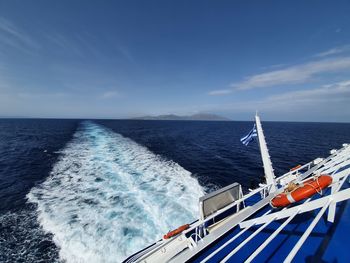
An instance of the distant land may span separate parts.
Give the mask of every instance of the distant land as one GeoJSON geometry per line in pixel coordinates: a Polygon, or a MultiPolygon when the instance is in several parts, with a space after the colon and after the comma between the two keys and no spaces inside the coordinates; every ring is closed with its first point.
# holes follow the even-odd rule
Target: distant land
{"type": "Polygon", "coordinates": [[[145,116],[133,118],[133,119],[142,120],[184,120],[203,121],[232,121],[229,119],[215,114],[211,114],[199,113],[201,114],[197,114],[186,116],[182,116],[171,114],[166,115],[150,116],[145,116]]]}

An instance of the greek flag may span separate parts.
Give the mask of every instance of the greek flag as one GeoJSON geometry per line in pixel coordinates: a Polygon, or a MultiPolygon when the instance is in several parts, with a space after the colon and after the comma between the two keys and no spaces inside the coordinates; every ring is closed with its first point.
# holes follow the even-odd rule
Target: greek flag
{"type": "Polygon", "coordinates": [[[257,137],[257,133],[255,123],[254,126],[252,130],[245,136],[240,139],[241,142],[246,146],[252,141],[254,140],[254,137],[257,137]]]}

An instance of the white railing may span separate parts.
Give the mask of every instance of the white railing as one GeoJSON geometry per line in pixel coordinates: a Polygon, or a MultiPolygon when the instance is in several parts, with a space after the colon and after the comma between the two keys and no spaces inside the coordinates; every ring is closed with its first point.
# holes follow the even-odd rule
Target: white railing
{"type": "MultiPolygon", "coordinates": [[[[228,245],[232,243],[234,241],[249,229],[252,225],[248,227],[243,229],[233,237],[227,241],[204,259],[200,262],[203,263],[205,263],[206,262],[218,253],[224,248],[228,245]]],[[[270,213],[272,211],[270,210],[263,215],[266,215],[270,213]]]]}
{"type": "MultiPolygon", "coordinates": [[[[344,147],[333,154],[312,167],[313,161],[306,164],[292,171],[290,171],[280,177],[276,178],[276,181],[279,182],[282,180],[292,176],[296,174],[301,170],[307,168],[307,171],[299,178],[303,181],[308,180],[310,175],[315,174],[321,168],[329,167],[330,163],[328,162],[340,161],[344,156],[350,148],[350,147],[344,147]]],[[[265,185],[253,190],[242,198],[236,201],[230,205],[224,208],[219,210],[215,213],[204,220],[201,220],[192,225],[190,229],[187,230],[183,233],[187,233],[194,230],[194,228],[196,232],[198,230],[195,228],[201,227],[205,229],[204,225],[211,220],[235,206],[239,206],[241,202],[244,202],[245,200],[258,193],[262,193],[262,199],[266,197],[265,192],[268,192],[271,185],[265,185]]],[[[203,230],[204,236],[207,234],[205,230],[203,230]]]]}
{"type": "MultiPolygon", "coordinates": [[[[307,180],[311,175],[318,175],[322,172],[332,172],[333,181],[330,195],[310,201],[311,197],[302,204],[273,213],[270,210],[260,217],[248,220],[247,218],[267,205],[272,198],[278,193],[283,191],[284,184],[275,194],[270,194],[266,197],[272,185],[268,184],[261,185],[231,204],[217,211],[203,220],[199,220],[193,224],[179,236],[186,242],[191,252],[179,257],[179,260],[189,258],[203,249],[232,229],[238,225],[241,229],[238,233],[219,248],[205,258],[202,262],[206,262],[228,245],[254,226],[262,225],[257,229],[235,248],[224,258],[223,262],[227,261],[272,222],[276,220],[285,219],[283,223],[247,258],[246,262],[251,262],[293,219],[296,215],[313,210],[319,209],[319,213],[293,248],[285,260],[285,262],[290,262],[295,256],[322,216],[328,208],[328,221],[333,222],[334,220],[337,203],[345,200],[350,199],[350,189],[340,190],[350,174],[350,167],[338,173],[339,169],[350,163],[350,146],[345,146],[320,162],[316,163],[312,161],[292,171],[290,171],[280,177],[276,178],[276,183],[286,182],[292,180],[297,175],[299,181],[307,180]],[[225,221],[216,228],[213,233],[207,235],[206,226],[211,224],[219,216],[236,206],[238,211],[241,204],[251,197],[261,192],[261,199],[252,206],[246,208],[233,217],[227,216],[225,221]],[[191,234],[187,239],[185,234],[191,234]]],[[[165,248],[171,245],[173,239],[168,240],[163,240],[159,247],[152,251],[147,251],[146,254],[153,254],[161,248],[165,248]]],[[[234,211],[231,215],[235,215],[234,211]]]]}
{"type": "MultiPolygon", "coordinates": [[[[349,170],[348,174],[339,182],[331,186],[335,188],[334,189],[329,196],[323,197],[310,202],[306,201],[304,204],[278,212],[262,216],[258,218],[242,222],[240,225],[242,229],[249,229],[250,227],[262,224],[261,228],[263,228],[269,224],[273,221],[282,219],[287,218],[285,222],[270,235],[269,238],[262,243],[245,262],[250,262],[268,245],[289,222],[298,214],[299,214],[318,209],[320,209],[320,211],[304,233],[293,248],[287,257],[284,262],[291,262],[299,250],[323,215],[327,209],[334,205],[334,210],[337,203],[346,200],[350,199],[350,189],[340,190],[345,182],[349,175],[349,170]]],[[[250,240],[252,235],[255,236],[255,233],[254,233],[244,241],[231,252],[223,261],[224,262],[228,259],[242,247],[242,244],[246,244],[250,240]]],[[[333,213],[333,211],[329,211],[329,213],[333,213]]]]}
{"type": "MultiPolygon", "coordinates": [[[[238,224],[242,229],[233,237],[227,241],[204,259],[201,263],[206,262],[221,251],[253,226],[262,225],[257,229],[238,245],[228,254],[224,258],[221,262],[226,262],[273,221],[278,220],[285,219],[284,223],[277,228],[244,262],[252,262],[259,254],[293,219],[296,215],[310,211],[320,209],[316,217],[310,224],[307,229],[289,253],[284,262],[291,262],[311,233],[327,209],[328,209],[328,221],[333,222],[335,217],[336,203],[350,199],[350,188],[341,190],[345,182],[350,176],[350,166],[340,172],[339,170],[350,164],[349,152],[350,147],[344,147],[343,149],[336,152],[331,156],[313,167],[311,167],[312,162],[305,165],[278,178],[277,181],[292,175],[302,169],[308,168],[307,176],[316,175],[320,175],[320,170],[332,172],[333,182],[329,187],[331,187],[331,193],[327,196],[311,201],[311,197],[302,204],[291,208],[286,208],[272,214],[270,210],[260,217],[244,221],[238,224]]],[[[305,176],[303,181],[308,180],[305,176]]]]}
{"type": "Polygon", "coordinates": [[[203,220],[199,220],[193,224],[192,223],[191,227],[183,232],[185,234],[190,232],[194,230],[198,227],[204,227],[205,224],[210,221],[219,216],[223,213],[236,206],[238,206],[242,203],[243,203],[249,198],[256,194],[265,190],[265,189],[269,189],[270,185],[263,185],[263,186],[253,190],[249,193],[245,195],[241,198],[235,201],[231,204],[217,211],[203,220]]]}

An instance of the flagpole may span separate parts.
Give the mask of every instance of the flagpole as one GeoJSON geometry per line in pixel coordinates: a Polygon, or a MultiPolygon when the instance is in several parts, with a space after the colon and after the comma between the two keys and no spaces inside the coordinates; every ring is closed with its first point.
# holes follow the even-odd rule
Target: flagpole
{"type": "Polygon", "coordinates": [[[258,136],[260,150],[263,163],[266,182],[269,186],[271,183],[270,193],[277,191],[276,186],[274,171],[266,143],[265,138],[260,120],[260,117],[258,116],[258,112],[256,111],[255,119],[258,136]]]}

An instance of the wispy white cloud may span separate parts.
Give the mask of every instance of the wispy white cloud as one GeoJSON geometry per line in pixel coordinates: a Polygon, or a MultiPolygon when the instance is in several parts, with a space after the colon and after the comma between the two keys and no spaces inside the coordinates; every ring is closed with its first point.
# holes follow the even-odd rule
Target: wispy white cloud
{"type": "Polygon", "coordinates": [[[264,70],[276,70],[278,69],[287,67],[287,64],[272,64],[274,65],[265,66],[260,69],[264,70]]]}
{"type": "Polygon", "coordinates": [[[36,49],[40,48],[40,46],[35,40],[14,24],[10,21],[1,17],[0,18],[0,44],[2,44],[13,48],[18,49],[24,52],[31,52],[32,49],[36,49]]]}
{"type": "Polygon", "coordinates": [[[58,33],[49,33],[45,35],[47,36],[46,37],[52,45],[53,44],[57,49],[58,47],[57,51],[62,51],[65,53],[73,54],[82,57],[84,57],[82,46],[76,41],[70,38],[69,38],[62,34],[58,33]]]}
{"type": "Polygon", "coordinates": [[[134,58],[131,54],[130,50],[124,46],[123,46],[119,44],[119,45],[116,46],[116,48],[120,54],[122,54],[129,62],[134,63],[135,63],[135,59],[134,58]]]}
{"type": "Polygon", "coordinates": [[[104,99],[108,99],[120,97],[120,93],[118,91],[112,90],[111,91],[107,91],[103,93],[102,92],[101,98],[104,99]]]}
{"type": "Polygon", "coordinates": [[[99,57],[103,57],[103,53],[94,46],[91,42],[90,36],[77,35],[71,36],[57,32],[51,32],[46,34],[46,38],[49,42],[51,44],[55,47],[55,51],[57,51],[61,53],[65,53],[71,55],[82,58],[91,57],[95,58],[99,57]]]}
{"type": "Polygon", "coordinates": [[[350,45],[344,45],[346,46],[337,47],[327,50],[323,52],[321,52],[315,55],[315,57],[324,57],[338,54],[343,53],[349,51],[350,51],[350,45]]]}
{"type": "Polygon", "coordinates": [[[101,59],[110,58],[110,54],[106,53],[107,47],[105,50],[101,45],[114,45],[114,50],[117,54],[119,56],[132,63],[135,63],[134,57],[132,55],[129,49],[125,46],[112,42],[116,40],[107,39],[106,41],[96,40],[96,37],[89,34],[78,34],[71,36],[57,32],[51,32],[46,34],[46,38],[56,49],[56,51],[63,53],[71,54],[85,59],[87,57],[101,59]],[[100,45],[95,45],[99,41],[100,45]]]}
{"type": "Polygon", "coordinates": [[[223,95],[231,93],[233,91],[230,89],[224,89],[220,90],[217,90],[211,91],[207,94],[215,96],[216,95],[223,95]]]}
{"type": "Polygon", "coordinates": [[[247,100],[241,101],[231,104],[212,105],[202,110],[214,112],[250,113],[258,110],[267,113],[280,114],[284,113],[295,114],[292,116],[297,116],[296,113],[303,113],[303,116],[300,116],[301,119],[305,118],[309,120],[314,111],[319,118],[324,114],[333,114],[333,116],[342,116],[344,121],[346,117],[348,122],[350,120],[350,80],[345,80],[347,81],[338,82],[312,89],[304,90],[291,91],[254,100],[247,100]]]}
{"type": "Polygon", "coordinates": [[[323,73],[327,73],[338,72],[346,70],[350,70],[350,57],[343,57],[339,58],[327,59],[311,62],[305,63],[279,70],[276,70],[260,74],[254,75],[249,77],[244,81],[236,83],[233,83],[230,85],[231,89],[228,89],[223,92],[219,90],[216,90],[209,92],[209,95],[221,95],[231,93],[236,90],[247,90],[256,88],[269,87],[280,85],[296,84],[301,83],[305,83],[311,80],[315,75],[323,73]]]}
{"type": "Polygon", "coordinates": [[[61,92],[44,92],[40,93],[36,92],[20,92],[16,94],[17,96],[18,97],[22,99],[56,99],[60,98],[67,97],[69,94],[61,92]]]}
{"type": "Polygon", "coordinates": [[[346,99],[350,101],[350,79],[345,81],[339,82],[333,84],[325,85],[319,88],[305,90],[301,90],[293,91],[277,95],[270,96],[266,101],[278,101],[282,102],[291,101],[292,103],[312,100],[317,101],[321,99],[324,100],[330,100],[335,98],[340,99],[346,99]]]}
{"type": "Polygon", "coordinates": [[[340,58],[330,59],[307,63],[289,67],[285,69],[273,71],[252,76],[248,78],[244,81],[239,83],[235,83],[231,84],[231,87],[236,88],[240,90],[244,90],[262,87],[266,87],[287,84],[303,83],[311,79],[314,75],[322,73],[330,72],[334,72],[346,69],[350,69],[350,57],[346,57],[344,58],[340,58]]]}

